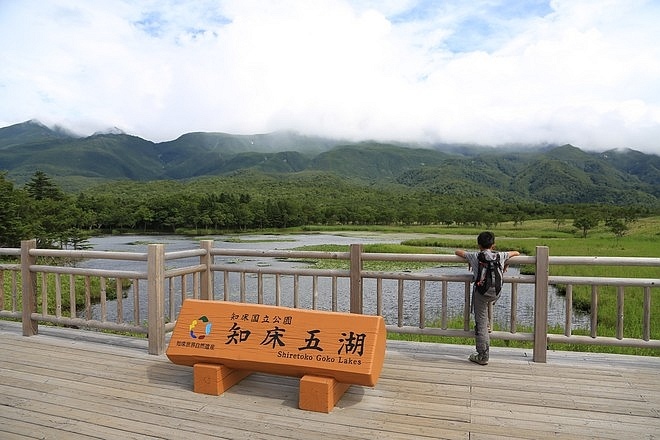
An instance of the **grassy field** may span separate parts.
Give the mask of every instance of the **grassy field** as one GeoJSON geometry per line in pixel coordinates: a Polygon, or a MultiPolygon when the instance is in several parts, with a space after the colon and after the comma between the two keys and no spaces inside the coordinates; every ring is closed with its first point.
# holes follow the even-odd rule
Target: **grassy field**
{"type": "MultiPolygon", "coordinates": [[[[550,256],[591,256],[660,257],[660,217],[641,218],[630,224],[628,232],[623,237],[617,237],[603,224],[589,231],[586,238],[582,238],[582,233],[571,226],[572,220],[558,226],[552,219],[527,221],[522,224],[503,223],[489,229],[496,234],[497,250],[518,250],[527,255],[534,255],[537,246],[548,246],[550,256]]],[[[422,237],[404,241],[399,245],[365,245],[366,252],[383,252],[414,253],[433,252],[446,253],[456,248],[472,249],[476,248],[476,235],[483,229],[460,227],[412,227],[362,228],[366,231],[388,233],[416,233],[422,237]]],[[[572,266],[551,266],[550,275],[637,278],[660,279],[660,267],[572,266]]],[[[617,311],[617,296],[615,287],[602,286],[598,292],[598,336],[615,336],[617,311]]],[[[625,292],[624,311],[624,337],[641,338],[642,330],[643,291],[639,288],[627,288],[625,292]]],[[[592,346],[556,345],[550,349],[627,353],[660,356],[659,350],[592,346]]],[[[574,308],[577,312],[589,313],[591,309],[591,288],[587,286],[574,286],[573,293],[574,308]]],[[[660,290],[652,288],[651,313],[651,338],[660,340],[660,290]]],[[[472,344],[473,340],[469,339],[408,335],[389,335],[394,338],[467,344],[472,344]]],[[[419,267],[393,267],[391,263],[383,263],[378,267],[368,269],[383,270],[419,269],[419,267]],[[382,264],[391,264],[383,268],[382,264]]],[[[493,345],[529,346],[528,344],[493,340],[493,345]]],[[[341,233],[341,229],[319,228],[318,231],[341,233]]],[[[589,334],[589,330],[574,330],[572,334],[589,334]]],[[[451,324],[456,328],[463,328],[460,319],[451,324]]],[[[562,334],[564,328],[553,328],[550,332],[562,334]]],[[[346,250],[339,246],[322,250],[346,250]]],[[[427,326],[436,326],[431,321],[427,326]]],[[[522,328],[518,331],[532,331],[522,328]]],[[[313,231],[309,227],[306,232],[313,231]]]]}

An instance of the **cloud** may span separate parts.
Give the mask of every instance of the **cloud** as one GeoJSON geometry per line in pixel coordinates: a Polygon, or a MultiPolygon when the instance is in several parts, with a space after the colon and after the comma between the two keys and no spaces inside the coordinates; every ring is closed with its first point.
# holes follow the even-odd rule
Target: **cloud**
{"type": "Polygon", "coordinates": [[[630,147],[660,154],[660,46],[656,30],[660,9],[656,2],[637,0],[566,0],[515,2],[502,0],[458,1],[237,0],[223,1],[109,1],[57,0],[45,1],[0,2],[0,126],[35,118],[87,134],[111,126],[154,141],[169,140],[189,131],[220,131],[245,134],[290,129],[305,133],[363,139],[484,143],[572,143],[586,149],[630,147]]]}

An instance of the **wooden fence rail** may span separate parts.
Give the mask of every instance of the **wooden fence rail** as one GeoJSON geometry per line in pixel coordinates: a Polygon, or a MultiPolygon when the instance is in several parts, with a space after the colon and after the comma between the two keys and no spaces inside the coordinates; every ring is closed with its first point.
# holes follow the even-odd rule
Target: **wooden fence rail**
{"type": "MultiPolygon", "coordinates": [[[[212,240],[202,240],[199,248],[167,253],[163,244],[148,244],[146,253],[37,249],[35,240],[25,240],[20,249],[0,248],[0,257],[19,261],[0,265],[0,317],[22,319],[23,335],[37,334],[39,322],[70,326],[148,334],[150,354],[163,354],[165,347],[165,334],[173,329],[179,308],[186,298],[234,301],[382,315],[386,314],[382,303],[388,301],[395,309],[386,329],[393,332],[426,335],[474,337],[470,328],[471,278],[469,272],[457,274],[373,271],[364,269],[364,262],[379,261],[422,262],[455,265],[465,261],[453,255],[424,254],[365,253],[360,244],[351,245],[349,252],[229,249],[215,248],[212,240]],[[347,269],[274,268],[237,264],[236,258],[263,258],[293,260],[341,260],[346,262],[347,269]],[[70,266],[67,262],[80,260],[119,260],[131,263],[132,270],[96,269],[70,266]],[[450,288],[460,291],[463,328],[448,328],[450,288]],[[426,294],[431,287],[440,289],[439,304],[430,304],[426,294]],[[440,309],[432,325],[428,323],[427,310],[431,306],[440,309]],[[81,311],[76,304],[76,293],[84,291],[84,305],[81,311]],[[394,294],[387,294],[386,289],[392,282],[396,286],[394,294]],[[410,302],[410,288],[416,297],[410,302]]],[[[660,340],[652,338],[652,330],[660,318],[651,314],[652,301],[657,301],[659,279],[550,276],[550,265],[588,265],[660,267],[660,258],[610,257],[550,257],[548,247],[538,246],[535,256],[520,256],[510,260],[513,265],[525,264],[535,266],[534,275],[505,275],[504,281],[510,294],[509,327],[507,331],[493,331],[492,338],[534,342],[534,362],[546,362],[547,343],[592,344],[660,349],[660,340]],[[598,303],[600,286],[616,286],[617,304],[616,335],[598,335],[598,303]],[[590,335],[573,335],[573,286],[591,285],[590,335]],[[624,302],[627,288],[643,289],[641,334],[624,338],[624,302]],[[566,315],[562,334],[548,333],[548,294],[550,285],[566,285],[566,315]],[[533,331],[518,332],[519,286],[533,286],[533,331]]]]}

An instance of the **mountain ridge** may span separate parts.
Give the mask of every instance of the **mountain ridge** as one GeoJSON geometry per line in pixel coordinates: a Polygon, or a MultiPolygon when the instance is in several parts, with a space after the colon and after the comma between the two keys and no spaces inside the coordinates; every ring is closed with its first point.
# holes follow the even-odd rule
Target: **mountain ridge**
{"type": "Polygon", "coordinates": [[[146,181],[157,180],[188,180],[208,176],[226,176],[245,169],[277,176],[305,172],[332,174],[361,181],[366,185],[388,184],[446,194],[469,194],[509,201],[521,200],[548,203],[575,203],[642,204],[656,207],[660,202],[660,157],[630,149],[609,150],[604,152],[587,152],[571,145],[498,148],[470,145],[395,143],[367,141],[355,142],[283,132],[249,135],[234,135],[216,132],[186,133],[171,141],[156,143],[112,129],[85,137],[76,136],[61,128],[51,129],[37,121],[32,120],[0,129],[0,170],[19,185],[28,181],[36,170],[44,171],[67,190],[74,192],[109,181],[126,180],[146,181]]]}

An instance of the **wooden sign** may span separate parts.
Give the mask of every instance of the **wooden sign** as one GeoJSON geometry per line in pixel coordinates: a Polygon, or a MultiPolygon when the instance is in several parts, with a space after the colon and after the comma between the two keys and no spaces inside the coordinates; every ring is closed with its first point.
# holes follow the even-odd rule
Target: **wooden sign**
{"type": "Polygon", "coordinates": [[[191,366],[198,364],[219,364],[234,369],[301,377],[309,375],[332,378],[341,383],[371,386],[375,385],[381,373],[385,353],[386,337],[385,323],[382,317],[356,314],[319,311],[221,301],[192,300],[187,299],[181,309],[166,354],[173,363],[191,366]]]}

